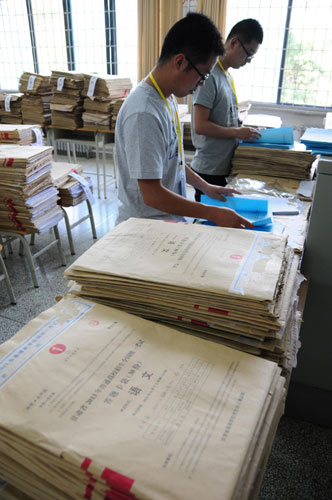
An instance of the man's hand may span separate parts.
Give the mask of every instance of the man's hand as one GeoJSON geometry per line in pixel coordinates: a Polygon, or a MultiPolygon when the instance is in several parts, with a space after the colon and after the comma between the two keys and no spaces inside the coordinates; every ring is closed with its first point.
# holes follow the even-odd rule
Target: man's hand
{"type": "Polygon", "coordinates": [[[237,137],[241,140],[250,141],[254,139],[258,139],[261,135],[261,134],[256,128],[252,127],[246,127],[244,126],[237,129],[238,130],[237,137]]]}
{"type": "Polygon", "coordinates": [[[211,211],[208,216],[208,220],[209,220],[219,226],[225,227],[240,228],[244,229],[246,227],[253,228],[253,224],[246,219],[237,214],[234,210],[228,208],[220,207],[214,207],[210,206],[211,211]]]}
{"type": "Polygon", "coordinates": [[[216,199],[218,199],[225,202],[226,196],[232,196],[235,194],[241,194],[241,192],[237,191],[237,190],[220,186],[211,184],[207,184],[206,188],[204,189],[204,193],[211,198],[216,199]]]}

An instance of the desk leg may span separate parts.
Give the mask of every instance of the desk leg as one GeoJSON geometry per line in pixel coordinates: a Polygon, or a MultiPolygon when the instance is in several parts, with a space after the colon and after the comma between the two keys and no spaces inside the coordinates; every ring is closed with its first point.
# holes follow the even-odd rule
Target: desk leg
{"type": "Polygon", "coordinates": [[[100,180],[99,161],[99,132],[96,132],[95,135],[95,140],[96,158],[97,176],[97,185],[98,197],[100,200],[100,180]]]}

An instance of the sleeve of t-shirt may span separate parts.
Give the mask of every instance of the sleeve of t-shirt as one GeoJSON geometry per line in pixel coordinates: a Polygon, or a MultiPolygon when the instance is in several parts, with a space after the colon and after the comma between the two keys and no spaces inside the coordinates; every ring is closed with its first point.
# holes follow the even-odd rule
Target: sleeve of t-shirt
{"type": "Polygon", "coordinates": [[[216,86],[215,81],[212,74],[206,81],[204,85],[198,88],[193,97],[193,104],[198,104],[210,109],[214,108],[214,103],[216,95],[216,86]]]}
{"type": "Polygon", "coordinates": [[[162,128],[161,124],[156,117],[149,113],[141,112],[133,114],[124,122],[122,132],[126,144],[125,153],[127,157],[127,162],[129,167],[130,177],[134,179],[161,179],[163,175],[163,167],[166,157],[167,150],[165,132],[162,128]]]}

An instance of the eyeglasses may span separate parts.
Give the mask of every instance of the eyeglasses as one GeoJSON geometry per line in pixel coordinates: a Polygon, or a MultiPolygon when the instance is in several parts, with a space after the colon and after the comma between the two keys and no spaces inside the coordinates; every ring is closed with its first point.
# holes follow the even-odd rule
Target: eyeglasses
{"type": "Polygon", "coordinates": [[[198,74],[200,77],[200,82],[204,82],[209,78],[210,74],[210,72],[208,72],[204,74],[201,73],[198,69],[191,61],[188,56],[185,56],[187,60],[192,67],[198,74]]]}
{"type": "Polygon", "coordinates": [[[255,54],[250,54],[247,49],[244,45],[240,38],[237,38],[239,42],[247,57],[247,60],[250,61],[253,59],[255,54]]]}

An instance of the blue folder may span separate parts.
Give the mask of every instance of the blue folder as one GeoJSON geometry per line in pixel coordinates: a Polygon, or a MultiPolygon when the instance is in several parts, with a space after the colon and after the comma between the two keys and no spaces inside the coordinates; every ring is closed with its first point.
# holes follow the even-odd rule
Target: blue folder
{"type": "Polygon", "coordinates": [[[267,226],[273,224],[271,209],[269,211],[268,200],[264,199],[248,198],[240,196],[227,196],[225,201],[223,201],[211,198],[206,195],[201,195],[201,202],[213,206],[226,207],[235,210],[240,215],[248,220],[253,224],[255,228],[267,226]]]}
{"type": "Polygon", "coordinates": [[[246,146],[261,147],[265,147],[279,149],[292,149],[294,146],[294,138],[293,129],[290,125],[286,127],[272,128],[268,129],[264,129],[258,130],[262,135],[258,138],[251,141],[242,141],[240,145],[246,146]]]}

